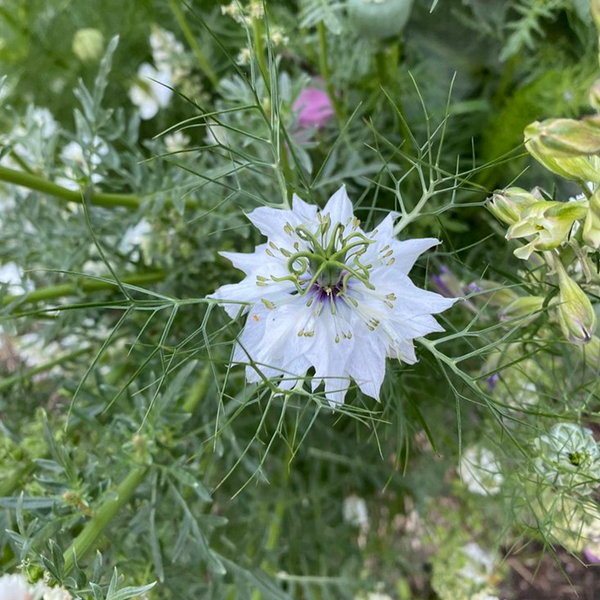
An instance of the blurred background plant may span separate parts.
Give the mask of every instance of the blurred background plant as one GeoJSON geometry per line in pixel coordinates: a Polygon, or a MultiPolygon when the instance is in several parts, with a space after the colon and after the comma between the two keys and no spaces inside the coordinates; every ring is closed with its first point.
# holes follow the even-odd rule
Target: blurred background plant
{"type": "Polygon", "coordinates": [[[0,574],[16,573],[79,598],[265,598],[469,599],[571,597],[598,586],[595,571],[583,565],[599,562],[597,378],[600,344],[594,335],[598,300],[597,96],[598,36],[587,0],[381,0],[249,2],[6,0],[0,7],[0,239],[0,574]],[[280,397],[264,384],[246,385],[242,368],[228,365],[240,322],[230,323],[205,295],[240,277],[218,251],[248,251],[262,240],[243,215],[259,205],[277,206],[293,192],[320,206],[344,182],[362,222],[373,228],[392,210],[400,212],[399,237],[437,236],[444,243],[410,273],[417,285],[465,300],[441,318],[447,333],[420,343],[418,365],[389,363],[380,404],[352,388],[344,407],[332,413],[320,392],[280,397]]]}

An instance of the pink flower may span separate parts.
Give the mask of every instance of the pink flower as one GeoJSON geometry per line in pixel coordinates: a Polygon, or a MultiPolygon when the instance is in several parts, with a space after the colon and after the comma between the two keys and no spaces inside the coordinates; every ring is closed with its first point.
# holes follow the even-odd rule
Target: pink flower
{"type": "Polygon", "coordinates": [[[331,100],[325,91],[316,87],[306,87],[300,94],[293,106],[293,110],[297,113],[299,127],[303,129],[316,128],[321,130],[334,115],[334,109],[331,100]]]}
{"type": "Polygon", "coordinates": [[[600,558],[599,558],[591,551],[587,549],[583,549],[583,555],[586,561],[591,564],[599,564],[600,562],[600,558]]]}

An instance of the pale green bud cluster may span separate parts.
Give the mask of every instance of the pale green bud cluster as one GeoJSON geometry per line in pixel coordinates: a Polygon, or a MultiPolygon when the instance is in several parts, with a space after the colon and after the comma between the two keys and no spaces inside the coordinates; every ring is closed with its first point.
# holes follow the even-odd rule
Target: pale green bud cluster
{"type": "Polygon", "coordinates": [[[559,423],[553,427],[549,433],[542,435],[534,441],[538,456],[536,463],[536,468],[539,474],[549,483],[557,489],[565,489],[582,494],[590,494],[600,485],[600,451],[591,431],[573,423],[559,423]]]}
{"type": "Polygon", "coordinates": [[[78,30],[73,37],[72,48],[75,55],[83,62],[92,62],[98,60],[102,56],[104,49],[104,36],[100,30],[93,28],[84,28],[78,30]]]}

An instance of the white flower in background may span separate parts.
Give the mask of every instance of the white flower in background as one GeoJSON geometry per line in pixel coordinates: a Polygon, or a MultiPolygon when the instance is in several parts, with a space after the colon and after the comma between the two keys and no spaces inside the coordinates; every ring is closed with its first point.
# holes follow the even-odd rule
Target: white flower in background
{"type": "Polygon", "coordinates": [[[474,542],[470,542],[461,548],[460,551],[466,560],[464,566],[457,572],[464,578],[476,585],[483,585],[487,583],[492,573],[495,560],[494,556],[488,552],[482,549],[479,545],[474,542]]]}
{"type": "Polygon", "coordinates": [[[392,600],[392,597],[387,594],[379,592],[369,592],[367,595],[367,600],[392,600]]]}
{"type": "Polygon", "coordinates": [[[177,152],[186,149],[191,141],[190,137],[181,131],[177,131],[173,133],[166,135],[164,139],[165,147],[168,152],[177,152]]]}
{"type": "Polygon", "coordinates": [[[9,293],[14,294],[22,294],[30,291],[34,289],[33,285],[25,276],[23,270],[14,262],[12,261],[0,266],[0,286],[8,286],[9,293]]]}
{"type": "Polygon", "coordinates": [[[552,428],[549,434],[545,434],[536,439],[535,444],[540,455],[536,462],[536,466],[540,474],[554,486],[570,489],[587,495],[597,488],[600,483],[600,451],[591,431],[578,425],[570,423],[559,423],[552,428]]]}
{"type": "Polygon", "coordinates": [[[241,49],[236,58],[236,62],[238,65],[245,66],[249,65],[251,61],[251,53],[250,49],[246,47],[241,49]]]}
{"type": "Polygon", "coordinates": [[[28,580],[23,575],[5,575],[0,578],[0,600],[72,600],[72,596],[63,588],[58,587],[52,588],[41,582],[33,586],[29,584],[28,580]]]}
{"type": "Polygon", "coordinates": [[[126,230],[122,239],[119,245],[119,251],[124,254],[128,254],[136,248],[142,246],[142,250],[149,240],[152,229],[150,224],[147,220],[143,218],[134,226],[130,227],[126,230]]]}
{"type": "Polygon", "coordinates": [[[22,575],[5,575],[0,578],[0,599],[5,600],[32,600],[33,596],[32,591],[27,580],[22,575]]]}
{"type": "Polygon", "coordinates": [[[343,502],[343,513],[344,521],[353,526],[365,529],[369,527],[369,518],[367,506],[364,499],[355,495],[352,495],[345,498],[343,502]]]}
{"type": "Polygon", "coordinates": [[[158,27],[154,27],[149,39],[154,63],[160,71],[169,71],[172,67],[173,57],[181,56],[185,54],[185,49],[183,45],[172,32],[158,27]]]}
{"type": "MultiPolygon", "coordinates": [[[[420,254],[439,243],[436,239],[393,240],[393,215],[388,215],[378,228],[367,234],[361,228],[345,189],[341,187],[331,198],[322,211],[294,196],[292,210],[259,207],[247,217],[269,240],[250,254],[222,252],[224,256],[247,275],[239,284],[224,285],[210,296],[222,303],[230,318],[235,318],[241,311],[249,315],[233,356],[233,362],[246,364],[252,360],[266,377],[284,376],[278,386],[290,389],[312,368],[316,369],[311,383],[314,391],[323,381],[326,396],[332,406],[342,403],[352,377],[364,394],[378,399],[385,372],[386,356],[411,364],[417,362],[413,340],[432,332],[443,330],[432,315],[444,311],[456,301],[416,287],[407,275],[420,254]]],[[[261,375],[251,366],[247,366],[246,375],[249,382],[261,382],[261,375]]]]}
{"type": "Polygon", "coordinates": [[[459,469],[461,479],[470,492],[481,495],[493,495],[498,493],[504,480],[499,462],[497,461],[493,452],[486,448],[479,446],[471,446],[464,451],[461,458],[459,469]]]}
{"type": "Polygon", "coordinates": [[[158,113],[159,109],[168,106],[172,96],[173,92],[168,86],[172,86],[172,75],[169,70],[159,71],[155,67],[148,63],[143,63],[138,70],[138,81],[132,85],[129,91],[130,100],[139,108],[140,115],[142,119],[147,120],[151,119],[158,113]]]}
{"type": "Polygon", "coordinates": [[[81,144],[75,141],[70,142],[61,150],[61,157],[63,161],[67,166],[65,170],[65,177],[56,178],[57,183],[69,189],[80,190],[80,185],[78,181],[82,175],[89,175],[90,171],[92,172],[91,179],[94,184],[101,182],[104,179],[102,175],[96,172],[96,168],[102,163],[104,157],[109,153],[109,149],[106,143],[98,136],[94,136],[90,155],[87,157],[81,144]]]}

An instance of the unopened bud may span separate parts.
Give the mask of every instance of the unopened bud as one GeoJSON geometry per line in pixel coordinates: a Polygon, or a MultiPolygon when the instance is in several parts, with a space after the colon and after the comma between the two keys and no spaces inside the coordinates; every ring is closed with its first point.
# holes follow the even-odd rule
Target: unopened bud
{"type": "Polygon", "coordinates": [[[584,359],[588,367],[592,369],[597,372],[600,372],[600,340],[597,336],[592,336],[591,340],[581,348],[584,359]]]}
{"type": "Polygon", "coordinates": [[[405,27],[411,12],[413,0],[347,0],[348,16],[353,27],[363,36],[378,39],[383,39],[397,35],[405,27]]]}
{"type": "Polygon", "coordinates": [[[582,122],[566,119],[531,123],[525,130],[525,146],[532,157],[549,170],[567,179],[574,181],[600,183],[600,159],[594,154],[600,150],[600,129],[595,121],[582,122]]]}
{"type": "Polygon", "coordinates": [[[544,305],[545,298],[538,296],[519,297],[501,310],[499,315],[501,320],[520,319],[529,322],[538,317],[544,305]]]}
{"type": "Polygon", "coordinates": [[[511,288],[494,281],[481,279],[477,282],[472,283],[468,286],[470,291],[477,295],[475,299],[483,301],[487,304],[497,307],[503,307],[510,304],[519,298],[518,296],[511,288]]]}
{"type": "Polygon", "coordinates": [[[569,277],[560,260],[556,258],[555,263],[559,281],[559,290],[557,311],[559,323],[565,337],[570,341],[577,344],[584,344],[590,342],[596,327],[596,316],[592,305],[587,295],[575,281],[569,277]]]}
{"type": "Polygon", "coordinates": [[[589,201],[589,209],[584,223],[583,232],[583,239],[586,244],[596,250],[600,249],[600,190],[597,190],[592,196],[589,201]]]}
{"type": "Polygon", "coordinates": [[[547,202],[537,202],[529,206],[522,211],[519,221],[510,227],[505,238],[509,240],[519,238],[531,238],[530,242],[514,251],[516,257],[527,260],[533,252],[551,250],[557,247],[566,240],[574,222],[585,217],[588,210],[588,201],[572,202],[565,202],[549,201],[547,202]]]}
{"type": "Polygon", "coordinates": [[[523,210],[528,206],[537,202],[539,199],[532,194],[523,189],[517,187],[513,187],[505,190],[496,191],[488,200],[488,207],[492,213],[501,221],[508,225],[512,225],[518,221],[523,210]]]}
{"type": "Polygon", "coordinates": [[[83,28],[76,32],[73,39],[72,48],[75,55],[83,62],[90,62],[99,59],[104,49],[104,37],[100,30],[93,28],[83,28]]]}

